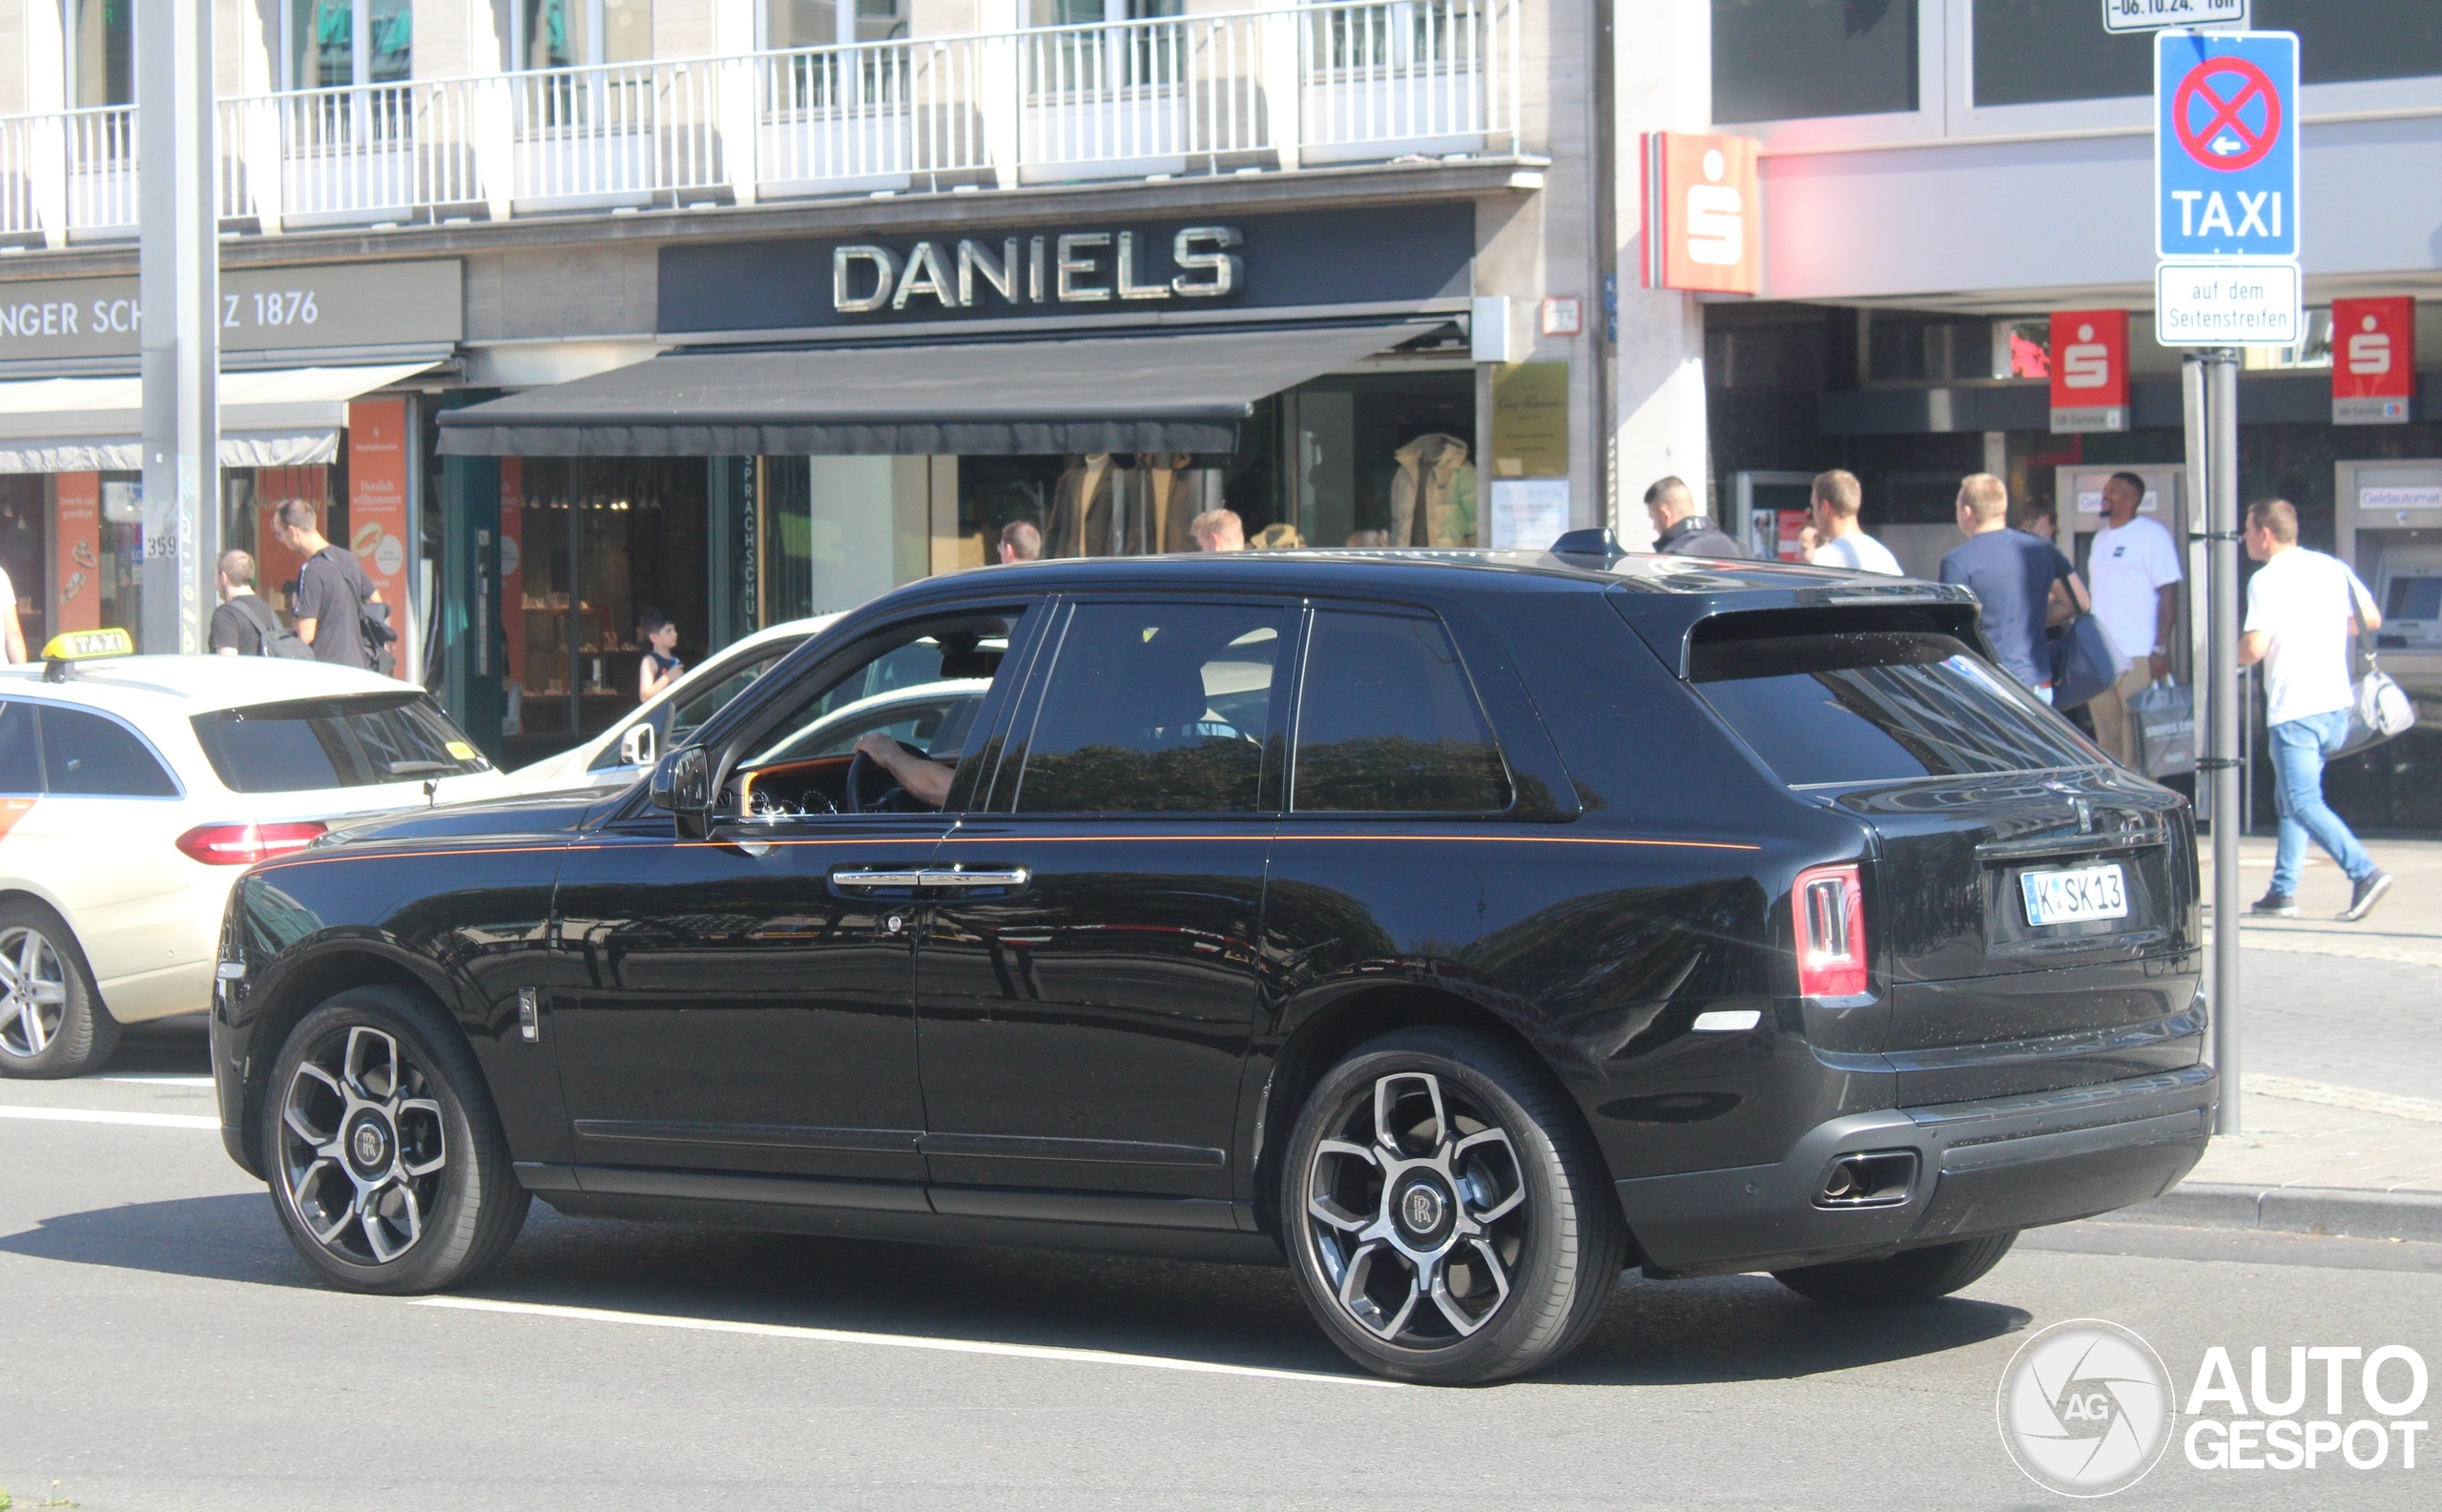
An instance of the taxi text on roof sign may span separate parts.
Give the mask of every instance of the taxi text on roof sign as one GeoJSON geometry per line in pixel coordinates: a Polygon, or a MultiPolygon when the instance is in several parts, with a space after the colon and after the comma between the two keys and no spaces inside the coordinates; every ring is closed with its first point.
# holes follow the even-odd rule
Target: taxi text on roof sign
{"type": "Polygon", "coordinates": [[[69,661],[135,654],[136,649],[129,632],[122,628],[63,632],[53,637],[44,646],[41,655],[44,661],[69,661]]]}
{"type": "Polygon", "coordinates": [[[2159,32],[2156,39],[2155,139],[2157,249],[2160,259],[2176,260],[2295,259],[2299,253],[2298,40],[2289,32],[2206,32],[2181,31],[2159,32]]]}

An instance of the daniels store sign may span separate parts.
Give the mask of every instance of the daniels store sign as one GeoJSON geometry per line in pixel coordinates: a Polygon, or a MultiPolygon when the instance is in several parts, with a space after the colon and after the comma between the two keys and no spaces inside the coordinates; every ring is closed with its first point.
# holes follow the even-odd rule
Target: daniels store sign
{"type": "Polygon", "coordinates": [[[1026,225],[815,240],[791,239],[664,248],[660,262],[659,324],[663,333],[767,333],[948,321],[1095,323],[1192,310],[1391,307],[1408,311],[1443,300],[1461,307],[1469,293],[1474,230],[1471,205],[1431,205],[1148,222],[1026,225]]]}

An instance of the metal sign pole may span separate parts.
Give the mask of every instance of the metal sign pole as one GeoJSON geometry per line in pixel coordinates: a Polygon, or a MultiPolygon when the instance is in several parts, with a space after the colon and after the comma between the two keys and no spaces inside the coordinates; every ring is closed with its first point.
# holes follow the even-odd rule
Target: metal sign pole
{"type": "Polygon", "coordinates": [[[2202,367],[2209,379],[2205,399],[2208,532],[2211,759],[2206,768],[2210,782],[2214,866],[2212,998],[2214,1061],[2221,1087],[2216,1131],[2226,1136],[2241,1133],[2241,981],[2239,960],[2241,901],[2238,647],[2241,620],[2239,609],[2238,351],[2219,347],[2186,364],[2190,375],[2202,367]]]}
{"type": "Polygon", "coordinates": [[[209,0],[139,0],[135,30],[138,100],[143,505],[143,605],[140,644],[147,652],[203,652],[221,524],[217,441],[218,307],[213,7],[209,0]]]}

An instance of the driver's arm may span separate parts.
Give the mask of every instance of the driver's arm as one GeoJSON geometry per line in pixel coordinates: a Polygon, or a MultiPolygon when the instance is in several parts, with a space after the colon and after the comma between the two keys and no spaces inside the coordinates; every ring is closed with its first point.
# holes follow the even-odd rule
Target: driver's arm
{"type": "Polygon", "coordinates": [[[911,756],[891,736],[878,732],[867,734],[859,740],[855,749],[882,766],[908,794],[936,811],[945,805],[955,769],[921,756],[911,756]]]}

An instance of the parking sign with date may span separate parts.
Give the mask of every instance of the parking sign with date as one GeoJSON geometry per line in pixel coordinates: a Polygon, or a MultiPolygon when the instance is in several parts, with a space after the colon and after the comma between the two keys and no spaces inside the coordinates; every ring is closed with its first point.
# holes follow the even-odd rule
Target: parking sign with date
{"type": "Polygon", "coordinates": [[[2157,255],[2163,259],[2294,259],[2299,252],[2298,43],[2294,33],[2164,31],[2156,40],[2157,255]]]}

